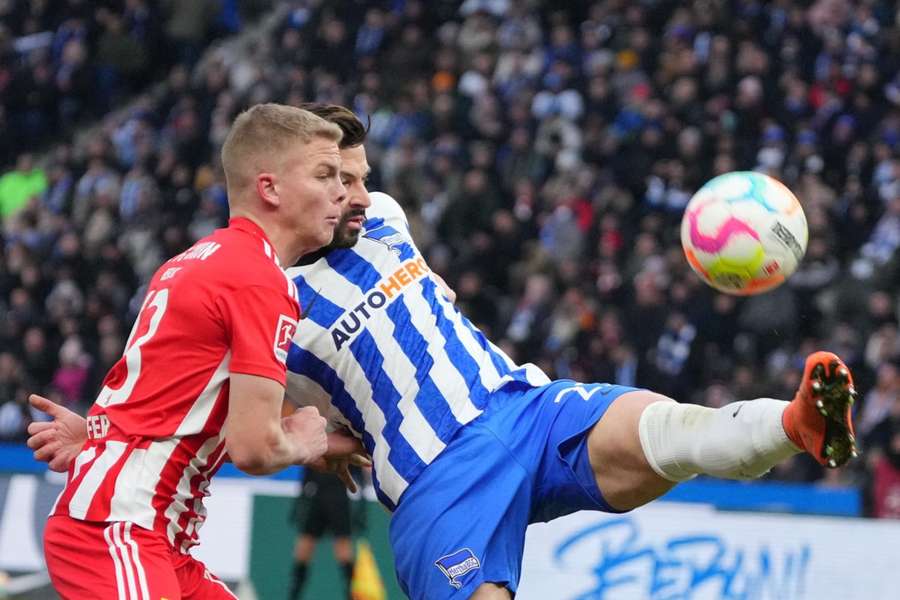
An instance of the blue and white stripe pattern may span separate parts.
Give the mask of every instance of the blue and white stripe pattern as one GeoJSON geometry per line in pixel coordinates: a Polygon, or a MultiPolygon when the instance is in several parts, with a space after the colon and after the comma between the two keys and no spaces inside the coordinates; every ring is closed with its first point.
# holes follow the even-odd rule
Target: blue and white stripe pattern
{"type": "Polygon", "coordinates": [[[494,345],[447,300],[412,241],[404,214],[395,201],[385,194],[373,193],[365,230],[354,248],[332,251],[315,263],[287,270],[298,288],[305,319],[300,323],[288,361],[288,396],[300,404],[326,394],[339,413],[334,418],[360,436],[374,460],[375,487],[381,501],[393,510],[405,489],[443,449],[458,429],[482,413],[493,391],[512,381],[533,387],[550,381],[533,365],[518,366],[494,345]]]}

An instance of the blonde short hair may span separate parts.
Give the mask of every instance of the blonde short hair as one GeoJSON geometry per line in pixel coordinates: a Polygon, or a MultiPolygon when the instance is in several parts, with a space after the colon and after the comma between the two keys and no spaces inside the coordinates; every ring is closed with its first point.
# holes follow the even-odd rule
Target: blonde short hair
{"type": "Polygon", "coordinates": [[[255,105],[237,116],[222,146],[221,159],[229,190],[236,190],[248,185],[263,166],[265,157],[276,159],[296,143],[309,144],[315,137],[323,137],[337,143],[341,142],[342,134],[340,127],[306,110],[295,107],[273,103],[255,105]]]}

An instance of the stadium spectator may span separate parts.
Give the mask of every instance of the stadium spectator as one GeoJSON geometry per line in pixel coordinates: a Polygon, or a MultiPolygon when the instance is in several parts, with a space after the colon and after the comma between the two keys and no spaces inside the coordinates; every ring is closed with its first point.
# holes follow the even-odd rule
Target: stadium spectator
{"type": "Polygon", "coordinates": [[[44,192],[48,185],[46,174],[42,169],[34,165],[32,154],[24,153],[18,157],[15,169],[4,174],[0,179],[0,218],[7,219],[24,208],[27,203],[44,192]]]}
{"type": "MultiPolygon", "coordinates": [[[[867,460],[872,470],[872,504],[873,516],[883,518],[900,518],[900,391],[895,389],[884,417],[871,431],[867,438],[870,456],[867,460]]],[[[900,367],[897,363],[890,365],[893,372],[890,376],[896,379],[900,367]]],[[[892,387],[898,387],[895,380],[892,387]]]]}
{"type": "Polygon", "coordinates": [[[16,356],[9,352],[2,352],[0,356],[0,406],[0,440],[5,441],[25,442],[25,426],[28,421],[26,406],[24,402],[25,392],[21,365],[16,356]]]}
{"type": "Polygon", "coordinates": [[[896,399],[900,397],[900,363],[896,362],[884,362],[878,366],[876,382],[866,395],[863,409],[857,425],[858,432],[861,436],[866,436],[880,425],[892,413],[896,399]]]}

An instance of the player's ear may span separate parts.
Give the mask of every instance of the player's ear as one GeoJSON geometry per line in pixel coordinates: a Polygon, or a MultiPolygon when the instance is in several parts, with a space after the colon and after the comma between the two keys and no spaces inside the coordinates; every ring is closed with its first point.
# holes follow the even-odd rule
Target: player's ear
{"type": "Polygon", "coordinates": [[[278,191],[276,174],[266,172],[256,174],[256,186],[257,194],[264,204],[272,207],[276,207],[280,205],[280,199],[278,191]]]}

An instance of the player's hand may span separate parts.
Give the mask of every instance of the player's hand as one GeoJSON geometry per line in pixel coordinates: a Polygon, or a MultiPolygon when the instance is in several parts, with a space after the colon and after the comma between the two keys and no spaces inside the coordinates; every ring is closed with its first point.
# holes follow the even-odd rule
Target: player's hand
{"type": "Polygon", "coordinates": [[[347,489],[352,493],[356,493],[358,488],[350,472],[349,467],[350,464],[349,457],[344,458],[328,459],[323,459],[310,467],[320,471],[334,473],[344,484],[347,489]]]}
{"type": "Polygon", "coordinates": [[[365,467],[371,467],[371,460],[365,455],[355,453],[348,456],[339,458],[327,458],[323,457],[316,461],[307,465],[307,467],[322,472],[334,473],[344,484],[347,489],[352,493],[356,493],[358,488],[350,472],[350,465],[365,467]]]}
{"type": "Polygon", "coordinates": [[[282,427],[287,437],[297,450],[297,458],[296,463],[304,465],[312,463],[322,458],[328,450],[328,438],[326,434],[326,420],[315,407],[308,406],[299,409],[282,419],[282,427]]]}
{"type": "Polygon", "coordinates": [[[347,431],[336,431],[328,433],[328,450],[322,458],[307,465],[309,467],[321,472],[328,472],[336,474],[350,492],[356,493],[358,488],[350,473],[349,467],[352,465],[365,468],[370,468],[372,464],[361,441],[347,431]]]}
{"type": "Polygon", "coordinates": [[[351,464],[362,467],[370,467],[372,462],[368,459],[367,452],[361,441],[346,429],[339,429],[339,430],[328,433],[328,449],[324,456],[327,458],[346,458],[350,459],[351,464]]]}
{"type": "Polygon", "coordinates": [[[34,458],[39,461],[48,463],[50,470],[58,472],[66,472],[72,462],[80,452],[87,438],[86,420],[74,412],[39,395],[33,394],[28,397],[31,406],[51,417],[52,421],[29,423],[27,430],[29,437],[26,443],[34,452],[34,458]]]}
{"type": "Polygon", "coordinates": [[[432,271],[431,274],[438,284],[443,291],[445,295],[450,302],[455,304],[457,297],[456,293],[446,282],[441,276],[436,273],[432,271]]]}

